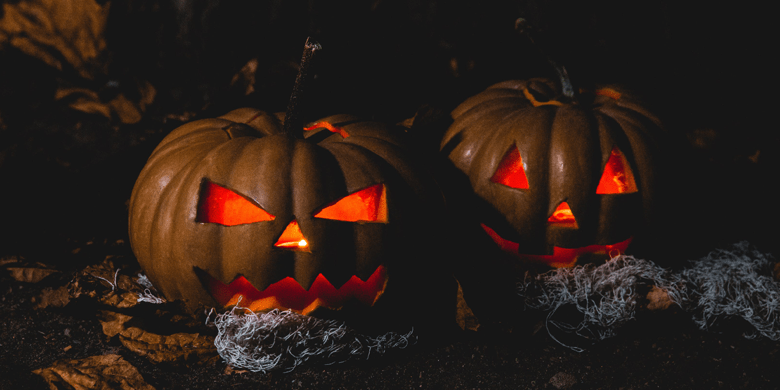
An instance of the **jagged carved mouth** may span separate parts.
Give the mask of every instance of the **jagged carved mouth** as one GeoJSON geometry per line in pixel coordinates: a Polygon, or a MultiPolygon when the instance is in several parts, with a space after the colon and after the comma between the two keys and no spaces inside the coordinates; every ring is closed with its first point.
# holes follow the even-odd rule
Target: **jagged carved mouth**
{"type": "Polygon", "coordinates": [[[257,290],[244,276],[239,276],[228,284],[223,283],[206,272],[196,268],[208,290],[217,302],[224,307],[234,305],[240,302],[240,306],[255,311],[274,309],[291,310],[305,315],[321,306],[331,309],[340,309],[351,301],[367,306],[372,306],[384,291],[387,280],[387,273],[385,267],[380,265],[369,278],[365,281],[354,275],[341,287],[336,288],[320,273],[307,291],[294,278],[288,277],[270,285],[262,291],[257,290]]]}
{"type": "Polygon", "coordinates": [[[555,246],[552,255],[535,255],[519,253],[519,244],[509,240],[505,239],[485,224],[481,224],[482,227],[498,246],[503,250],[525,261],[539,263],[543,263],[555,268],[570,267],[576,264],[578,258],[584,254],[601,254],[611,256],[624,253],[634,237],[630,237],[624,241],[613,244],[601,245],[592,245],[576,248],[564,248],[555,246]]]}

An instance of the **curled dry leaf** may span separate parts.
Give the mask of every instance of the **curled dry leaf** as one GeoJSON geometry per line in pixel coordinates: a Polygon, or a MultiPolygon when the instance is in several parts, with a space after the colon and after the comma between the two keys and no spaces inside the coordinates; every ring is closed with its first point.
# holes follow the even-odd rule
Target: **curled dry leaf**
{"type": "Polygon", "coordinates": [[[8,256],[0,259],[0,267],[5,266],[11,264],[15,264],[20,262],[19,258],[15,256],[8,256]]]}
{"type": "Polygon", "coordinates": [[[131,124],[139,122],[148,105],[152,103],[156,95],[156,89],[148,82],[144,81],[137,86],[137,92],[139,96],[138,101],[134,101],[126,97],[124,93],[119,93],[110,100],[105,103],[100,97],[98,93],[90,89],[74,87],[70,88],[63,87],[58,89],[55,94],[55,99],[59,101],[66,101],[71,108],[84,112],[101,115],[109,119],[118,119],[121,123],[131,124]]]}
{"type": "Polygon", "coordinates": [[[109,256],[102,263],[86,267],[75,276],[68,286],[70,297],[74,299],[84,297],[96,299],[100,304],[120,309],[130,308],[137,305],[139,296],[148,288],[138,283],[138,277],[130,275],[131,271],[118,268],[109,256]]]}
{"type": "Polygon", "coordinates": [[[67,286],[62,286],[56,289],[50,288],[44,289],[38,296],[34,298],[35,309],[44,309],[48,307],[65,307],[70,301],[70,295],[67,286]]]}
{"type": "Polygon", "coordinates": [[[178,333],[170,335],[160,335],[149,332],[136,327],[130,327],[122,331],[119,335],[120,342],[128,349],[156,363],[194,362],[200,364],[208,364],[216,362],[219,356],[214,345],[214,337],[192,333],[178,333]]]}
{"type": "Polygon", "coordinates": [[[196,333],[177,333],[170,335],[159,335],[134,326],[125,326],[133,317],[128,315],[104,310],[101,314],[101,322],[104,334],[110,338],[118,335],[121,343],[127,348],[137,354],[145,357],[155,363],[169,363],[196,362],[202,364],[208,364],[214,362],[218,357],[213,337],[196,333]]]}
{"type": "Polygon", "coordinates": [[[664,310],[670,307],[674,302],[670,298],[666,290],[657,286],[652,286],[646,297],[648,299],[647,310],[664,310]]]}
{"type": "Polygon", "coordinates": [[[68,67],[72,68],[83,78],[91,80],[97,75],[105,72],[105,65],[98,58],[106,46],[104,31],[109,9],[109,1],[100,6],[95,0],[24,0],[16,2],[4,2],[3,7],[3,16],[0,20],[0,48],[6,45],[12,46],[31,56],[38,58],[47,64],[61,71],[68,67]]]}
{"type": "Polygon", "coordinates": [[[51,274],[58,273],[59,271],[51,269],[44,268],[30,267],[8,267],[7,270],[10,273],[11,277],[20,282],[35,283],[39,282],[51,274]]]}
{"type": "Polygon", "coordinates": [[[58,361],[50,367],[36,370],[32,373],[42,376],[52,390],[56,390],[60,388],[57,384],[64,384],[66,388],[72,388],[78,390],[154,390],[154,388],[146,382],[135,367],[118,355],[110,354],[109,355],[93,356],[85,359],[65,360],[58,361]]]}
{"type": "Polygon", "coordinates": [[[244,65],[239,72],[234,75],[230,83],[231,87],[239,88],[243,91],[245,95],[249,95],[255,91],[254,87],[255,85],[256,79],[255,75],[258,67],[258,58],[253,58],[244,65]]]}
{"type": "Polygon", "coordinates": [[[463,289],[458,281],[457,302],[457,308],[456,321],[458,326],[463,330],[477,331],[480,325],[479,320],[468,305],[463,296],[463,289]]]}

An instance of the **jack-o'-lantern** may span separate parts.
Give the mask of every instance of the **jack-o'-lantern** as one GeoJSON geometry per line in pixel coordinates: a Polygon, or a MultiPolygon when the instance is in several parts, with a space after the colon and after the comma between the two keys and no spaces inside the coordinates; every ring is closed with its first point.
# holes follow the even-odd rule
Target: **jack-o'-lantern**
{"type": "Polygon", "coordinates": [[[544,79],[533,79],[526,81],[508,81],[499,83],[466,100],[452,112],[453,122],[441,143],[442,150],[457,168],[467,175],[474,191],[483,204],[478,215],[483,231],[503,250],[521,259],[524,264],[540,263],[555,267],[571,266],[587,254],[613,255],[625,251],[634,237],[645,225],[652,212],[655,176],[654,159],[657,154],[657,137],[662,131],[659,120],[627,92],[615,87],[597,88],[593,93],[584,92],[576,99],[570,94],[558,93],[555,83],[544,79]]]}
{"type": "Polygon", "coordinates": [[[284,132],[279,118],[256,109],[238,109],[218,118],[197,120],[172,131],[156,148],[136,181],[129,207],[129,229],[132,248],[146,274],[168,299],[183,299],[193,307],[198,304],[223,307],[238,303],[253,310],[288,309],[304,314],[348,308],[372,308],[388,298],[405,306],[433,296],[425,290],[434,286],[430,273],[446,274],[433,265],[435,258],[425,252],[436,245],[435,220],[443,207],[443,199],[436,184],[423,167],[417,166],[403,140],[404,132],[391,125],[365,121],[346,115],[327,117],[300,130],[300,138],[284,132]]]}

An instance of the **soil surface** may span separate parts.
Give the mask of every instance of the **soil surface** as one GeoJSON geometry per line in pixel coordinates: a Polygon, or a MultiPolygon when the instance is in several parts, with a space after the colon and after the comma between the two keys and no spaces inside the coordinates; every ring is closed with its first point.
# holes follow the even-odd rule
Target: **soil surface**
{"type": "Polygon", "coordinates": [[[620,83],[640,93],[667,124],[669,174],[664,179],[668,195],[658,203],[658,223],[630,252],[676,270],[714,250],[744,240],[778,259],[776,180],[780,171],[780,137],[769,92],[778,90],[777,76],[768,70],[770,47],[778,47],[764,10],[750,10],[751,18],[735,20],[733,7],[714,8],[712,4],[649,2],[638,8],[620,2],[530,1],[465,2],[417,1],[332,4],[326,1],[292,2],[191,2],[164,1],[154,7],[140,1],[92,2],[110,7],[103,35],[106,45],[96,67],[56,66],[0,40],[0,267],[0,389],[44,389],[49,387],[35,371],[61,361],[117,353],[139,371],[144,381],[157,389],[224,389],[245,386],[255,389],[648,389],[780,389],[779,341],[743,338],[745,323],[727,318],[708,331],[698,330],[688,313],[673,309],[641,313],[612,338],[596,342],[575,338],[566,340],[586,349],[577,353],[555,341],[544,326],[544,314],[517,307],[504,308],[516,318],[510,324],[485,322],[476,332],[447,328],[437,335],[421,335],[413,346],[380,356],[333,365],[305,364],[290,372],[252,373],[230,368],[223,362],[154,363],[104,333],[94,301],[76,298],[63,307],[38,308],[43,293],[66,285],[87,267],[99,265],[108,257],[130,268],[138,267],[127,237],[127,204],[136,178],[155,146],[173,129],[191,120],[218,116],[238,107],[253,106],[272,112],[285,111],[304,40],[310,34],[324,46],[317,60],[307,119],[345,112],[395,124],[417,114],[431,121],[417,136],[421,152],[434,156],[449,113],[459,103],[497,81],[556,75],[542,55],[514,30],[514,20],[523,16],[543,30],[548,54],[565,64],[577,82],[620,83]],[[20,281],[9,269],[18,265],[57,271],[39,281],[20,281]],[[88,110],[72,93],[74,87],[93,91],[97,109],[88,110]],[[132,102],[135,112],[118,102],[120,95],[132,102]]]}

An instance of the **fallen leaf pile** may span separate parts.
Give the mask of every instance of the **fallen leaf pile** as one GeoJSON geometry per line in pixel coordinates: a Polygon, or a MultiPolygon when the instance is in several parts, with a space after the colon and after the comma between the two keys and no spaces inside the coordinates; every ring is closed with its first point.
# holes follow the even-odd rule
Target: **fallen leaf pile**
{"type": "MultiPolygon", "coordinates": [[[[65,285],[46,287],[33,300],[36,309],[62,308],[76,301],[83,307],[92,307],[102,325],[103,333],[108,339],[116,339],[128,350],[156,364],[161,363],[185,366],[215,364],[219,358],[214,342],[214,336],[209,334],[202,320],[189,314],[176,304],[165,303],[163,299],[155,300],[160,304],[153,304],[141,297],[153,297],[158,294],[138,272],[134,265],[128,265],[124,258],[108,256],[102,263],[85,267],[74,274],[65,285]]],[[[104,355],[75,360],[60,360],[50,367],[38,369],[33,372],[42,376],[52,389],[66,388],[85,389],[152,389],[133,366],[118,355],[104,355]]],[[[15,280],[26,283],[41,283],[47,276],[62,273],[39,263],[31,263],[14,257],[0,260],[0,266],[15,280]]]]}
{"type": "Polygon", "coordinates": [[[60,75],[54,98],[76,110],[100,115],[126,123],[136,123],[142,119],[142,114],[155,98],[156,89],[144,80],[133,85],[124,85],[114,88],[115,81],[107,81],[110,55],[106,51],[107,44],[104,35],[111,2],[100,4],[94,0],[24,0],[2,4],[3,15],[0,19],[0,50],[8,46],[13,47],[33,57],[58,70],[60,75]]]}
{"type": "Polygon", "coordinates": [[[42,376],[52,390],[56,390],[60,388],[58,384],[66,384],[77,390],[95,389],[116,390],[155,390],[152,386],[145,382],[138,370],[120,356],[115,354],[93,356],[85,359],[67,360],[59,361],[50,367],[35,370],[34,373],[42,376]]]}
{"type": "Polygon", "coordinates": [[[0,49],[5,45],[12,46],[31,56],[38,58],[47,64],[63,72],[76,72],[80,77],[91,80],[105,71],[104,61],[98,59],[107,45],[103,36],[108,14],[109,2],[102,6],[97,4],[94,0],[26,0],[13,3],[3,3],[4,16],[0,21],[0,49]]]}

